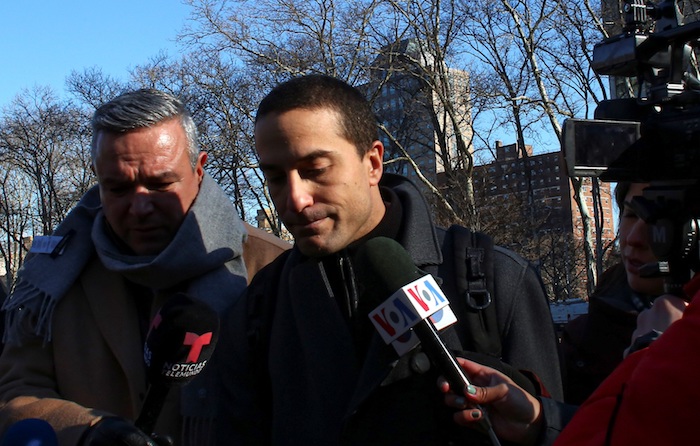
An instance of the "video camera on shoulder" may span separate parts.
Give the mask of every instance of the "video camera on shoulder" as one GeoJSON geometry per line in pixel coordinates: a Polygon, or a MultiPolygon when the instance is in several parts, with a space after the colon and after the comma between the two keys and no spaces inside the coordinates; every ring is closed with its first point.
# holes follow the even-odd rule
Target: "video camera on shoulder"
{"type": "Polygon", "coordinates": [[[675,1],[664,1],[658,4],[636,0],[625,0],[625,31],[594,46],[592,67],[598,74],[636,78],[638,91],[636,97],[602,101],[596,109],[593,120],[567,119],[564,124],[562,144],[569,176],[597,176],[603,181],[647,181],[690,179],[700,179],[700,82],[697,77],[693,50],[700,35],[700,22],[681,24],[683,18],[675,1]]]}
{"type": "Polygon", "coordinates": [[[651,227],[651,245],[659,261],[649,274],[667,276],[667,292],[680,293],[680,288],[690,277],[690,271],[700,270],[698,254],[698,223],[700,216],[700,90],[695,52],[700,36],[700,21],[684,24],[679,1],[664,0],[657,3],[641,0],[625,0],[623,32],[596,45],[594,49],[592,67],[597,74],[634,78],[637,89],[636,97],[602,101],[595,110],[594,120],[568,119],[563,123],[562,148],[568,175],[572,177],[591,176],[613,182],[626,181],[652,183],[644,192],[644,197],[633,203],[637,212],[651,227]]]}

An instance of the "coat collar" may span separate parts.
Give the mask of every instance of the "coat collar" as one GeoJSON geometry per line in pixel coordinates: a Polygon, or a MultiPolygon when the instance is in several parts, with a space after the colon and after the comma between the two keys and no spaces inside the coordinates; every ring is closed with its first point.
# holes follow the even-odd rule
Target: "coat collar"
{"type": "Polygon", "coordinates": [[[416,185],[404,177],[393,174],[384,174],[380,184],[385,190],[395,195],[400,202],[403,210],[401,229],[398,235],[397,240],[410,254],[415,264],[420,268],[427,266],[441,264],[443,260],[438,238],[425,198],[416,185]]]}

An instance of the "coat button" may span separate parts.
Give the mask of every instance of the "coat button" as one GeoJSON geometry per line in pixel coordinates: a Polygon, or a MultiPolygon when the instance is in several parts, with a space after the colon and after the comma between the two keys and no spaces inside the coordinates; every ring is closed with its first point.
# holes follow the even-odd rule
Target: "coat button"
{"type": "Polygon", "coordinates": [[[429,371],[431,367],[430,361],[427,356],[424,352],[419,352],[412,355],[410,359],[410,367],[412,371],[419,374],[423,374],[429,371]]]}

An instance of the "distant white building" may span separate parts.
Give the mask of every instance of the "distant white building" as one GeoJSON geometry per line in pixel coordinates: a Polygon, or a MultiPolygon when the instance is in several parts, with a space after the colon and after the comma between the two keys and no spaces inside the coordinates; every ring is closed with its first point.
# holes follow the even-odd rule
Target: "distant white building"
{"type": "Polygon", "coordinates": [[[550,304],[550,308],[553,320],[555,324],[565,324],[576,317],[583,314],[587,314],[588,310],[588,302],[581,299],[570,299],[568,300],[555,302],[550,304]]]}

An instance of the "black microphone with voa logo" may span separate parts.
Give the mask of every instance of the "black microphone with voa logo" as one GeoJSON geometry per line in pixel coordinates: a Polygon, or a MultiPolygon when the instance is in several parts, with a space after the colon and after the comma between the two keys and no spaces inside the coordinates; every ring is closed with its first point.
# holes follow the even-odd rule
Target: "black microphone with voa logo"
{"type": "MultiPolygon", "coordinates": [[[[455,357],[442,340],[430,316],[446,309],[450,312],[448,302],[432,277],[419,272],[408,252],[395,240],[384,237],[377,237],[369,240],[359,247],[354,257],[357,276],[364,280],[365,296],[379,299],[376,303],[379,307],[369,315],[378,331],[386,341],[414,332],[420,342],[423,350],[432,362],[445,377],[456,394],[463,394],[470,383],[455,357]],[[409,289],[405,289],[408,284],[413,284],[409,289]],[[388,297],[384,303],[380,301],[388,297]]],[[[483,414],[481,425],[494,445],[500,445],[485,411],[480,408],[483,414]]]]}
{"type": "Polygon", "coordinates": [[[144,346],[144,356],[150,385],[139,416],[134,425],[147,434],[151,434],[169,391],[173,387],[185,385],[197,376],[204,368],[211,357],[218,339],[219,327],[219,317],[215,310],[208,305],[183,293],[178,293],[167,300],[153,319],[144,346]]]}
{"type": "Polygon", "coordinates": [[[0,441],[0,446],[58,446],[58,439],[56,433],[49,423],[41,419],[29,418],[18,421],[10,426],[0,441]]]}

